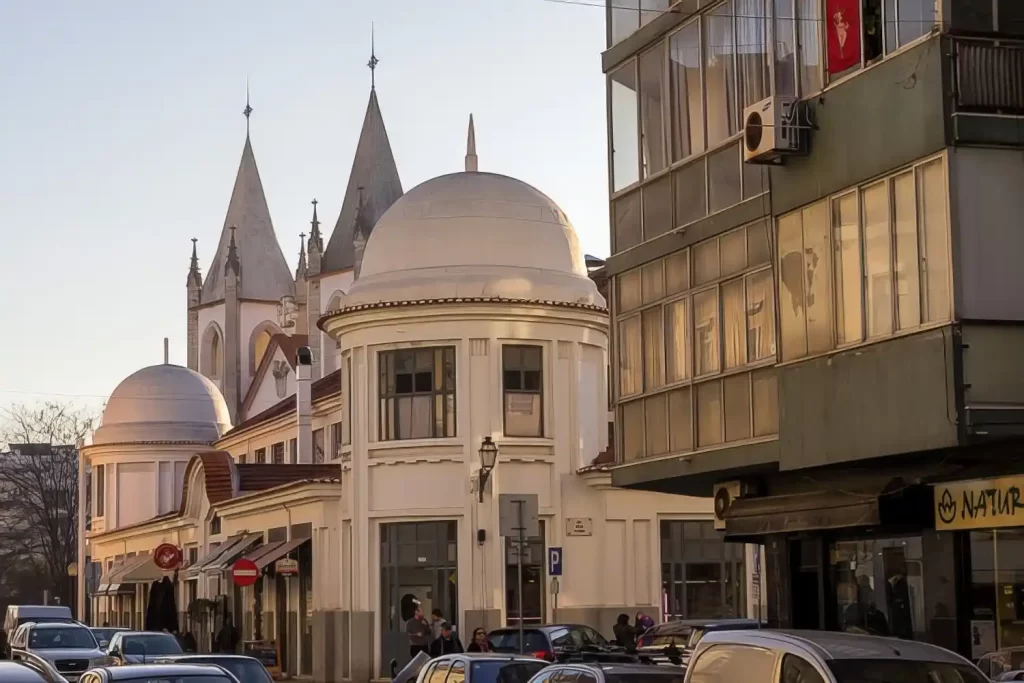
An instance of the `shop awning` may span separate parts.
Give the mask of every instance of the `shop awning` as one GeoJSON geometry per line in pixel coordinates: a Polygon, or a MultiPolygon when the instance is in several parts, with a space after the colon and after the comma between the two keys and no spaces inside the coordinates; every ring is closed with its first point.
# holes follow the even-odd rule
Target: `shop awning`
{"type": "Polygon", "coordinates": [[[111,568],[109,575],[105,580],[101,580],[100,590],[98,592],[104,594],[116,594],[122,592],[134,592],[134,585],[130,582],[125,581],[124,577],[129,573],[146,562],[151,560],[149,555],[140,555],[126,560],[118,564],[111,568]],[[102,590],[105,583],[106,585],[106,590],[102,590]]]}
{"type": "Polygon", "coordinates": [[[256,558],[248,557],[255,562],[258,568],[262,570],[264,568],[284,557],[310,539],[308,538],[300,538],[289,541],[262,546],[267,549],[256,558]]]}
{"type": "Polygon", "coordinates": [[[164,570],[157,567],[151,555],[145,555],[146,561],[136,565],[125,572],[120,581],[125,584],[144,583],[150,583],[161,579],[166,576],[173,574],[173,570],[164,570]]]}
{"type": "Polygon", "coordinates": [[[725,535],[730,538],[753,537],[785,532],[822,530],[849,527],[873,526],[880,524],[879,501],[878,493],[844,493],[836,491],[817,492],[775,496],[735,499],[725,514],[725,535]]]}
{"type": "Polygon", "coordinates": [[[251,533],[238,537],[234,543],[229,544],[227,548],[217,557],[211,562],[201,569],[205,572],[215,572],[227,570],[232,564],[258,541],[264,537],[262,532],[251,533]]]}
{"type": "Polygon", "coordinates": [[[188,573],[189,577],[194,577],[203,572],[210,571],[219,571],[222,567],[224,557],[231,555],[232,559],[249,547],[257,540],[263,537],[261,532],[253,534],[241,534],[230,537],[220,546],[212,550],[203,558],[189,568],[188,573]]]}

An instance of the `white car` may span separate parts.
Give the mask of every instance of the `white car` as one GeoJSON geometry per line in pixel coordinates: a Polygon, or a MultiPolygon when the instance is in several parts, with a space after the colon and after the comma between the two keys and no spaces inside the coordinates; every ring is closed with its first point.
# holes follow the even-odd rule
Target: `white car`
{"type": "Polygon", "coordinates": [[[17,660],[28,659],[30,654],[48,661],[66,679],[71,683],[75,683],[84,672],[92,667],[109,665],[112,661],[100,647],[90,629],[82,624],[74,623],[25,623],[17,629],[9,645],[12,659],[17,660]]]}

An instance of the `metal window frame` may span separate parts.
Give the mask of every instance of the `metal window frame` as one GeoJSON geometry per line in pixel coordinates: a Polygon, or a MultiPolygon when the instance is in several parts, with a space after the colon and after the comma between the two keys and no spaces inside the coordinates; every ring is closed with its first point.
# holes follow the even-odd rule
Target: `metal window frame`
{"type": "Polygon", "coordinates": [[[457,362],[456,345],[438,345],[434,346],[389,349],[378,351],[378,406],[384,406],[384,410],[378,409],[378,440],[382,442],[424,439],[453,438],[457,436],[457,362]],[[394,359],[401,354],[414,354],[426,351],[431,352],[433,366],[431,370],[431,391],[417,392],[413,381],[413,391],[398,393],[394,359]],[[397,427],[399,423],[398,398],[428,395],[431,399],[431,436],[412,436],[405,438],[399,436],[397,427]],[[445,409],[442,419],[442,434],[437,434],[436,397],[443,397],[445,409]],[[450,360],[453,370],[453,379],[450,388],[444,378],[445,365],[450,360]],[[451,423],[448,418],[447,403],[449,395],[452,399],[454,408],[451,423]],[[439,371],[442,376],[442,389],[436,389],[436,378],[439,371]],[[437,351],[441,351],[441,367],[437,367],[437,351]],[[388,389],[388,384],[396,386],[393,392],[388,389]],[[380,382],[380,378],[386,378],[387,382],[380,382]]]}

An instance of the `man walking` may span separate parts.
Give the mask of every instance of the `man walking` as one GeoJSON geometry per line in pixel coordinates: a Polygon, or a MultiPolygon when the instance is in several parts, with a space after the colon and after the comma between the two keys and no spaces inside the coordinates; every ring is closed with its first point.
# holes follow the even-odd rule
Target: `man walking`
{"type": "Polygon", "coordinates": [[[430,625],[426,620],[421,609],[417,607],[413,616],[406,624],[406,631],[409,638],[410,646],[410,657],[415,658],[419,652],[429,653],[429,648],[432,635],[432,630],[430,625]]]}

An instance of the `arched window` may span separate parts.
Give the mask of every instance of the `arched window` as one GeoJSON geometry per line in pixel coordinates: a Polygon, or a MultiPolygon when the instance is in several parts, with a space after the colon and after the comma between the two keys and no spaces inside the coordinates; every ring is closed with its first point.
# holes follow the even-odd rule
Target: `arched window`
{"type": "Polygon", "coordinates": [[[223,369],[223,338],[219,326],[215,323],[210,323],[203,334],[200,361],[200,373],[213,380],[218,381],[222,379],[223,369]]]}
{"type": "Polygon", "coordinates": [[[277,334],[281,332],[277,326],[268,321],[264,321],[255,327],[250,337],[249,344],[249,371],[250,375],[254,375],[264,357],[274,334],[277,334]]]}

